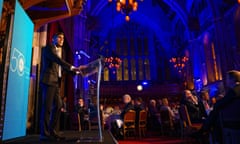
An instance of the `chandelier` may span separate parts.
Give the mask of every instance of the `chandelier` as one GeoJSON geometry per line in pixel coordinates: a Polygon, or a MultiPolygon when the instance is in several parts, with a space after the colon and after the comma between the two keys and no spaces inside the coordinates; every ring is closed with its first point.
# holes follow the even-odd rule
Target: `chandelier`
{"type": "Polygon", "coordinates": [[[105,58],[105,66],[111,69],[114,68],[118,69],[120,66],[122,62],[122,60],[121,59],[117,57],[111,57],[113,56],[105,58]]]}
{"type": "Polygon", "coordinates": [[[172,57],[170,60],[171,63],[173,63],[174,69],[175,67],[180,74],[186,65],[186,62],[190,59],[188,57],[184,56],[182,57],[172,57]]]}
{"type": "MultiPolygon", "coordinates": [[[[128,21],[130,20],[130,18],[129,14],[134,11],[137,11],[138,7],[138,2],[137,2],[138,0],[116,0],[116,10],[119,12],[121,12],[125,14],[126,16],[125,15],[125,20],[128,21]]],[[[107,0],[110,2],[112,2],[112,0],[107,0]]],[[[142,1],[144,0],[139,0],[141,1],[142,1]]]]}

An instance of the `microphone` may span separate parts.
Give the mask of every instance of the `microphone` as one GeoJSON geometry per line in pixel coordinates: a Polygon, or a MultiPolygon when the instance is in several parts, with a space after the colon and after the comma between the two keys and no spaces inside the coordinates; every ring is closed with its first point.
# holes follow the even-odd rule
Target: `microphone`
{"type": "Polygon", "coordinates": [[[80,50],[79,53],[82,54],[88,58],[90,58],[90,56],[86,53],[84,51],[80,50]]]}

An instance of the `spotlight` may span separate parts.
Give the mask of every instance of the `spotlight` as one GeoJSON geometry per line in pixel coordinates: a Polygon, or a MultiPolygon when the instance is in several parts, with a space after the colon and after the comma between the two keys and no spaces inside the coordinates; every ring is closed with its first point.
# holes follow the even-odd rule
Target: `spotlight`
{"type": "Polygon", "coordinates": [[[138,91],[142,91],[143,90],[143,86],[142,85],[138,85],[137,88],[138,91]]]}
{"type": "Polygon", "coordinates": [[[145,81],[141,83],[144,85],[148,85],[148,82],[145,81]]]}

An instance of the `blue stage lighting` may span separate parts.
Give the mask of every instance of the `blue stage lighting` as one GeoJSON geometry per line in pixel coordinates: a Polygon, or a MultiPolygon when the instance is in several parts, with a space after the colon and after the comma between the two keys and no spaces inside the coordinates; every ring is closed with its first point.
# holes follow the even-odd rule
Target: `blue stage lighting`
{"type": "Polygon", "coordinates": [[[142,85],[148,85],[148,82],[144,81],[143,83],[142,81],[142,85]]]}

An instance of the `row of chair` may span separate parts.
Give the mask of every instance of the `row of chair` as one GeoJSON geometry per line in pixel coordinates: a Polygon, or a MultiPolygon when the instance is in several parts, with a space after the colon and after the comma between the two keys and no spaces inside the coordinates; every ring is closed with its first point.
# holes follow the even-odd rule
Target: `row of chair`
{"type": "MultiPolygon", "coordinates": [[[[136,112],[133,110],[129,110],[124,116],[123,130],[124,138],[131,136],[131,134],[135,136],[136,136],[137,132],[138,132],[139,137],[145,136],[146,131],[147,119],[147,112],[144,110],[140,111],[139,114],[138,122],[136,122],[136,112]]],[[[84,117],[85,117],[84,119],[86,123],[87,125],[88,123],[88,129],[91,130],[96,127],[92,127],[94,126],[98,126],[98,122],[97,119],[93,120],[94,119],[90,119],[89,115],[85,115],[84,117]]],[[[81,126],[81,121],[80,116],[81,115],[77,114],[78,126],[78,130],[81,131],[84,129],[81,126]]],[[[104,124],[102,120],[101,122],[103,130],[104,128],[104,124]]]]}
{"type": "Polygon", "coordinates": [[[137,132],[138,132],[139,137],[145,136],[147,121],[147,112],[144,110],[140,111],[139,114],[139,119],[136,125],[136,112],[132,110],[128,111],[124,116],[123,131],[123,135],[125,139],[128,136],[130,136],[131,132],[135,137],[137,132]]]}

